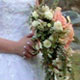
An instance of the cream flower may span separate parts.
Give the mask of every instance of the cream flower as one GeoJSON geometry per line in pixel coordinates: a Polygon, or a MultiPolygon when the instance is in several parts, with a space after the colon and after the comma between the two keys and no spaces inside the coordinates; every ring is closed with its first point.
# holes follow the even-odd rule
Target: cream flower
{"type": "Polygon", "coordinates": [[[45,40],[43,43],[44,47],[49,48],[51,47],[51,42],[49,40],[45,40]]]}
{"type": "Polygon", "coordinates": [[[44,12],[44,17],[50,20],[54,19],[53,18],[53,13],[52,12],[48,10],[49,11],[44,12]]]}
{"type": "Polygon", "coordinates": [[[57,30],[60,31],[58,30],[62,31],[63,29],[62,25],[60,21],[58,21],[54,23],[54,27],[52,28],[55,30],[57,30]]]}
{"type": "Polygon", "coordinates": [[[42,10],[44,11],[48,11],[49,9],[50,8],[46,5],[44,6],[42,6],[42,10]]]}
{"type": "Polygon", "coordinates": [[[37,50],[42,49],[42,44],[40,42],[39,44],[37,43],[35,47],[37,50]]]}
{"type": "Polygon", "coordinates": [[[46,24],[49,26],[47,27],[51,27],[51,24],[50,23],[46,24]]]}
{"type": "Polygon", "coordinates": [[[32,14],[32,15],[34,18],[38,18],[39,16],[37,12],[35,10],[32,14]]]}
{"type": "Polygon", "coordinates": [[[33,21],[32,24],[33,27],[35,27],[39,25],[41,23],[38,21],[33,21]]]}
{"type": "Polygon", "coordinates": [[[53,41],[54,40],[52,35],[51,37],[50,35],[49,40],[53,41]]]}

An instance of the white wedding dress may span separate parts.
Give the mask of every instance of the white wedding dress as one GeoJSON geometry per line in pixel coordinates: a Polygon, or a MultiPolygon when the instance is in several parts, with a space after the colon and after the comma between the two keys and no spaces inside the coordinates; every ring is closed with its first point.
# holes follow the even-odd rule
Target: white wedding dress
{"type": "MultiPolygon", "coordinates": [[[[0,0],[0,37],[3,38],[10,40],[17,41],[29,33],[30,31],[28,23],[29,15],[31,14],[31,10],[30,5],[33,6],[35,5],[35,1],[33,0],[0,0]],[[25,24],[26,23],[28,24],[25,24]]],[[[0,53],[0,80],[44,80],[45,74],[42,68],[42,66],[40,62],[41,60],[41,56],[39,55],[34,58],[29,60],[27,59],[23,59],[21,56],[13,54],[0,53]]]]}

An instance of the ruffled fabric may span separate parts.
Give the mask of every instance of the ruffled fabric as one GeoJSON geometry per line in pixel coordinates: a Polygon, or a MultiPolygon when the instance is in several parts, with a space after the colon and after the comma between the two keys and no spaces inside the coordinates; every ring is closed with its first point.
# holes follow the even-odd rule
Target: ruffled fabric
{"type": "MultiPolygon", "coordinates": [[[[30,13],[31,15],[31,10],[30,6],[34,6],[35,2],[34,0],[0,0],[0,37],[3,38],[15,41],[17,41],[23,37],[23,36],[27,35],[30,31],[28,21],[30,13]]],[[[41,60],[41,56],[39,55],[34,58],[35,59],[29,59],[31,60],[24,59],[20,56],[13,54],[0,53],[0,80],[44,80],[44,70],[43,72],[42,66],[40,62],[41,60]]]]}

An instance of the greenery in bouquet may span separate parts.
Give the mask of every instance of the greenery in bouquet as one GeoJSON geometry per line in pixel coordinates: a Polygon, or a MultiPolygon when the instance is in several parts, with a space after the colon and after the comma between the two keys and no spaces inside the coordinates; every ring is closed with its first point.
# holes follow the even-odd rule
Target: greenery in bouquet
{"type": "Polygon", "coordinates": [[[74,32],[72,26],[71,21],[68,15],[66,18],[62,15],[61,8],[59,7],[54,8],[56,9],[50,8],[46,5],[42,3],[41,5],[35,6],[35,8],[34,8],[32,13],[30,17],[31,27],[31,29],[34,29],[34,34],[36,34],[32,37],[32,41],[33,39],[35,46],[34,44],[34,48],[36,51],[32,53],[35,54],[40,54],[38,53],[42,54],[42,61],[45,71],[46,75],[45,80],[74,80],[74,77],[72,67],[72,63],[70,59],[71,54],[70,53],[71,48],[69,46],[70,44],[73,40],[74,32]]]}

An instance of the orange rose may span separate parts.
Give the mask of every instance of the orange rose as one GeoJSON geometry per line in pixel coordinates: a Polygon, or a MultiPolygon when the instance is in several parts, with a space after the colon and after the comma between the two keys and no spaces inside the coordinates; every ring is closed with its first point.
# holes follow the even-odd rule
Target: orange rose
{"type": "Polygon", "coordinates": [[[69,29],[70,30],[68,35],[65,39],[66,44],[65,47],[66,48],[68,48],[70,44],[74,39],[73,40],[74,35],[74,31],[72,25],[73,24],[67,24],[66,30],[67,29],[69,29]]]}
{"type": "Polygon", "coordinates": [[[55,10],[53,20],[56,21],[60,21],[62,24],[63,28],[67,27],[65,26],[67,23],[67,22],[65,18],[62,14],[61,12],[61,8],[59,7],[58,6],[55,10]]]}
{"type": "Polygon", "coordinates": [[[62,40],[66,41],[64,42],[66,43],[65,48],[68,48],[71,42],[73,41],[74,31],[71,23],[67,23],[67,22],[66,18],[62,15],[61,10],[60,6],[59,8],[58,6],[55,10],[53,20],[56,21],[60,21],[62,23],[62,27],[65,29],[69,29],[70,31],[66,38],[62,40]]]}

